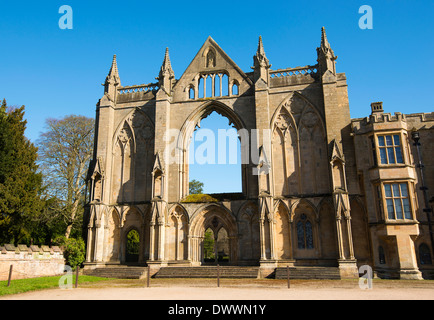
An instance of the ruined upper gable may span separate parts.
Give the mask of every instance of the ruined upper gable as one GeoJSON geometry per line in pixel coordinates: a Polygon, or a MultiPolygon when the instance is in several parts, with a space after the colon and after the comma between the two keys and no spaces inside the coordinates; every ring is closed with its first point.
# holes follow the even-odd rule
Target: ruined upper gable
{"type": "Polygon", "coordinates": [[[253,84],[252,79],[238,67],[235,63],[210,36],[203,45],[174,87],[173,90],[173,97],[174,101],[193,100],[193,99],[220,98],[231,96],[243,95],[250,89],[253,84]]]}

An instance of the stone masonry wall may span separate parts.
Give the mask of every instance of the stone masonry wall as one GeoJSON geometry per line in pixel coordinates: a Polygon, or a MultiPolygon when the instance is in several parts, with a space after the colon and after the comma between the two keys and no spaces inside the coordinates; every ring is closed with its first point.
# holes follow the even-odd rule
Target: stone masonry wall
{"type": "Polygon", "coordinates": [[[45,276],[63,275],[65,264],[63,253],[59,247],[55,246],[51,247],[47,246],[38,246],[32,245],[29,247],[25,245],[19,245],[16,247],[10,243],[0,247],[0,281],[8,280],[10,266],[13,265],[12,280],[17,279],[33,278],[45,276]]]}

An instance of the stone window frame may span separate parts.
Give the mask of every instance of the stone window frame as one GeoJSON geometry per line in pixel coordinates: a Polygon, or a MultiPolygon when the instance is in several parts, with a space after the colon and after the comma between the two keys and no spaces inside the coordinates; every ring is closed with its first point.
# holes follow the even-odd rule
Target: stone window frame
{"type": "Polygon", "coordinates": [[[410,181],[406,180],[388,180],[386,181],[382,181],[374,186],[381,194],[378,194],[376,198],[378,201],[377,210],[380,210],[379,215],[380,213],[381,220],[387,223],[415,223],[416,219],[415,200],[414,183],[410,181]],[[401,184],[405,184],[407,188],[407,196],[403,198],[401,188],[400,186],[399,189],[400,197],[395,197],[394,191],[392,185],[399,185],[401,184]],[[402,218],[397,218],[397,212],[395,206],[395,200],[399,199],[401,200],[402,214],[402,218]],[[394,218],[390,218],[389,215],[387,200],[391,198],[394,209],[394,218]],[[404,204],[402,199],[408,199],[410,218],[406,217],[404,209],[404,204]],[[391,185],[392,197],[386,196],[386,185],[391,185]]]}
{"type": "Polygon", "coordinates": [[[385,167],[396,166],[400,167],[408,165],[410,163],[408,155],[408,148],[409,150],[407,135],[403,130],[395,130],[389,131],[375,132],[369,136],[369,140],[371,144],[372,154],[371,160],[374,167],[385,167]],[[387,136],[391,136],[393,145],[389,146],[386,142],[386,138],[384,138],[385,144],[384,146],[380,146],[379,137],[385,137],[387,136]],[[386,148],[392,148],[395,162],[391,163],[389,159],[389,155],[386,148]],[[381,154],[381,150],[386,150],[386,154],[387,163],[382,163],[381,154]],[[400,147],[402,162],[398,162],[397,152],[396,149],[400,147]],[[399,145],[395,145],[394,136],[399,136],[399,145]]]}
{"type": "MultiPolygon", "coordinates": [[[[231,79],[230,74],[227,70],[223,69],[214,70],[199,72],[195,77],[197,84],[197,92],[194,100],[201,100],[213,98],[225,98],[232,97],[231,82],[235,81],[231,79]],[[207,88],[207,80],[209,76],[211,80],[211,95],[208,95],[207,92],[209,88],[207,88]],[[217,77],[219,86],[216,89],[216,81],[217,77]]],[[[192,100],[191,98],[187,100],[192,100]]],[[[239,83],[238,86],[239,89],[239,83]]]]}
{"type": "Polygon", "coordinates": [[[315,248],[315,244],[314,225],[309,218],[307,214],[303,213],[298,216],[298,217],[295,224],[297,245],[296,246],[298,250],[314,250],[315,248]],[[299,237],[299,229],[300,225],[302,228],[301,232],[302,230],[303,243],[301,247],[300,248],[299,237]],[[308,232],[309,230],[305,227],[309,224],[310,226],[310,244],[309,246],[308,236],[308,232]]]}
{"type": "Polygon", "coordinates": [[[186,93],[187,91],[187,100],[195,100],[196,98],[196,89],[194,85],[195,84],[190,84],[187,88],[186,93]]]}

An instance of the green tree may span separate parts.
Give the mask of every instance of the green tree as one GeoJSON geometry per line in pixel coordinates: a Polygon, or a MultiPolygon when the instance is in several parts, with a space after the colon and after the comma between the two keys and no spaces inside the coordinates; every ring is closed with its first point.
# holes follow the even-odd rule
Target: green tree
{"type": "Polygon", "coordinates": [[[27,122],[24,118],[24,113],[25,107],[15,108],[8,108],[5,100],[3,100],[0,110],[0,243],[10,242],[19,243],[29,242],[31,237],[32,227],[43,209],[44,203],[41,199],[42,183],[42,175],[38,173],[37,156],[37,148],[24,136],[27,122]]]}
{"type": "Polygon", "coordinates": [[[189,182],[189,194],[201,194],[203,193],[203,189],[204,185],[203,183],[194,179],[189,182]]]}
{"type": "Polygon", "coordinates": [[[47,131],[41,134],[38,141],[39,153],[39,159],[44,177],[44,183],[47,190],[47,197],[56,201],[50,208],[51,213],[56,216],[62,217],[66,226],[64,234],[68,239],[73,231],[81,230],[80,224],[82,220],[85,193],[86,175],[93,152],[94,138],[94,119],[81,116],[72,115],[67,116],[62,119],[47,119],[46,122],[47,131]]]}
{"type": "Polygon", "coordinates": [[[213,261],[215,260],[215,248],[214,250],[215,245],[214,234],[212,230],[208,228],[205,232],[204,243],[204,258],[206,262],[213,261]]]}

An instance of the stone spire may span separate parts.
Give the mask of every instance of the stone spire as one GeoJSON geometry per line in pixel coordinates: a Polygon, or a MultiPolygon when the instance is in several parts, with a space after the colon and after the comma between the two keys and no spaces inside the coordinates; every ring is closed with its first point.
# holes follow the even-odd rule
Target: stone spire
{"type": "Polygon", "coordinates": [[[319,48],[317,48],[319,71],[321,76],[325,74],[328,70],[334,75],[336,75],[336,64],[335,62],[337,58],[332,50],[327,38],[326,32],[324,27],[322,27],[321,32],[321,44],[319,48]]]}
{"type": "Polygon", "coordinates": [[[160,88],[164,88],[165,92],[169,94],[172,88],[172,82],[175,76],[174,72],[171,65],[169,54],[169,50],[167,47],[166,50],[164,60],[159,73],[159,77],[155,79],[159,81],[160,88]]]}
{"type": "Polygon", "coordinates": [[[264,66],[268,66],[269,65],[269,61],[266,56],[262,40],[262,36],[259,36],[258,48],[257,51],[256,55],[260,63],[264,65],[264,66]]]}
{"type": "Polygon", "coordinates": [[[255,80],[256,81],[259,79],[263,79],[267,84],[268,82],[268,71],[271,66],[269,63],[269,61],[266,56],[262,40],[262,36],[259,36],[258,48],[255,56],[254,57],[254,66],[252,69],[254,70],[255,80]]]}
{"type": "Polygon", "coordinates": [[[322,32],[321,41],[321,47],[323,50],[330,49],[330,45],[328,41],[325,29],[325,27],[322,27],[321,32],[322,32]]]}
{"type": "Polygon", "coordinates": [[[117,58],[116,53],[113,57],[112,65],[109,73],[109,76],[119,77],[117,62],[117,58]]]}
{"type": "Polygon", "coordinates": [[[121,85],[121,83],[119,75],[117,63],[117,58],[114,54],[111,67],[108,75],[106,78],[104,85],[105,89],[104,92],[110,99],[114,101],[116,92],[116,87],[121,85]]]}

